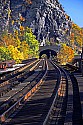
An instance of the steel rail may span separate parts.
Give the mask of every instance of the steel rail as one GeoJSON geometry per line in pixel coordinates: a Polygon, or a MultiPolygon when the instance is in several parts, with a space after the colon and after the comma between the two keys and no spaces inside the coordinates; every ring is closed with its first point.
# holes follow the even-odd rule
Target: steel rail
{"type": "MultiPolygon", "coordinates": [[[[3,87],[6,87],[7,89],[6,84],[8,86],[9,84],[11,86],[14,84],[14,81],[19,78],[25,76],[26,73],[27,73],[27,71],[23,73],[20,74],[20,75],[18,75],[11,79],[10,79],[0,84],[1,93],[3,93],[3,91],[2,90],[4,90],[4,88],[3,87]],[[12,83],[10,84],[10,83],[12,83]]],[[[23,69],[23,71],[26,70],[28,67],[32,66],[34,63],[35,65],[29,69],[29,72],[32,71],[38,65],[38,63],[40,63],[41,60],[38,60],[30,64],[25,67],[24,67],[25,69],[23,69]],[[37,62],[37,63],[36,62],[37,62]],[[36,63],[36,64],[35,63],[36,63]]],[[[6,89],[5,89],[6,90],[6,89]]]]}
{"type": "MultiPolygon", "coordinates": [[[[57,97],[59,94],[59,89],[62,82],[61,80],[62,80],[61,72],[64,72],[64,73],[66,77],[66,81],[67,79],[67,75],[65,71],[63,70],[53,62],[51,62],[57,69],[59,73],[59,78],[57,82],[58,82],[58,85],[56,93],[52,104],[46,117],[43,123],[43,125],[51,124],[49,123],[50,115],[52,118],[51,114],[54,107],[55,103],[57,99],[57,97]],[[62,70],[63,71],[61,71],[61,70],[62,70]]],[[[68,91],[68,84],[66,88],[66,94],[68,91]]],[[[68,95],[69,94],[65,95],[68,96],[68,95]]]]}
{"type": "MultiPolygon", "coordinates": [[[[28,82],[26,85],[21,88],[21,89],[17,91],[11,96],[6,98],[6,100],[4,100],[4,101],[1,105],[0,103],[0,107],[4,104],[8,102],[10,102],[8,101],[13,99],[11,98],[13,98],[21,92],[22,93],[25,88],[28,87],[28,82]]],[[[41,62],[40,61],[36,63],[36,65],[31,68],[31,72],[33,67],[33,71],[35,67],[36,69],[37,65],[41,62]]],[[[37,76],[34,77],[36,77],[40,74],[38,72],[37,76]]],[[[19,85],[22,83],[18,84],[18,88],[19,86],[19,85]]],[[[34,79],[36,78],[33,79],[32,78],[32,82],[34,79]]],[[[4,98],[3,95],[2,97],[4,98]]],[[[30,84],[31,84],[31,83],[30,82],[30,84]]],[[[11,91],[12,91],[12,90],[11,89],[11,91]]],[[[6,94],[7,94],[7,93],[6,92],[6,94]]]]}
{"type": "MultiPolygon", "coordinates": [[[[56,98],[58,94],[58,89],[55,96],[55,97],[49,111],[43,123],[43,125],[46,125],[50,115],[55,103],[56,98]]],[[[60,84],[61,74],[61,73],[60,69],[56,66],[57,70],[58,68],[59,74],[59,78],[57,82],[59,83],[57,84],[60,84]]],[[[55,66],[53,62],[52,64],[55,66]]]]}
{"type": "Polygon", "coordinates": [[[46,65],[45,70],[45,71],[42,77],[37,84],[33,87],[32,88],[29,92],[26,93],[28,94],[26,94],[21,98],[13,105],[6,111],[0,116],[0,122],[5,122],[6,119],[19,107],[21,103],[26,101],[38,88],[42,83],[42,82],[45,77],[47,73],[48,67],[47,60],[45,64],[46,65]]]}
{"type": "MultiPolygon", "coordinates": [[[[10,79],[9,76],[11,77],[17,73],[19,73],[26,69],[37,62],[38,61],[40,61],[38,60],[40,59],[36,60],[28,64],[23,65],[25,66],[20,67],[17,69],[8,74],[1,77],[0,76],[0,80],[4,80],[6,77],[10,79]]],[[[2,83],[0,83],[0,86],[2,86],[2,83]]],[[[7,81],[9,80],[6,80],[3,82],[7,81]]]]}

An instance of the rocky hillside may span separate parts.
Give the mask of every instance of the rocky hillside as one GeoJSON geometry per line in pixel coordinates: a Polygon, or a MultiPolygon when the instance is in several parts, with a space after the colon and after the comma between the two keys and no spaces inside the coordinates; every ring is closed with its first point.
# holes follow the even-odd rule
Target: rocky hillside
{"type": "Polygon", "coordinates": [[[0,35],[4,30],[8,30],[9,26],[9,21],[11,9],[10,11],[10,0],[0,0],[0,35]]]}
{"type": "MultiPolygon", "coordinates": [[[[61,5],[58,1],[58,0],[27,0],[5,0],[7,4],[10,1],[11,15],[10,21],[12,24],[11,26],[10,24],[10,30],[13,29],[18,29],[19,31],[19,26],[21,25],[31,27],[38,40],[40,41],[42,45],[45,45],[46,41],[50,41],[50,40],[54,41],[58,40],[63,42],[68,41],[68,37],[70,33],[71,27],[71,21],[70,17],[66,14],[61,5]],[[20,18],[23,18],[23,20],[20,20],[20,18]],[[28,1],[30,2],[27,2],[28,1]],[[13,23],[12,22],[13,20],[13,23]]],[[[6,17],[6,20],[5,25],[7,25],[9,18],[8,16],[7,16],[2,19],[5,20],[6,17]]],[[[0,5],[3,9],[3,1],[0,5]]],[[[9,11],[9,9],[5,8],[7,9],[7,14],[9,11]]],[[[3,22],[3,28],[4,26],[4,21],[1,22],[3,22]]],[[[2,8],[1,13],[3,13],[2,10],[3,10],[2,8]]],[[[8,8],[9,4],[7,6],[8,8]]]]}

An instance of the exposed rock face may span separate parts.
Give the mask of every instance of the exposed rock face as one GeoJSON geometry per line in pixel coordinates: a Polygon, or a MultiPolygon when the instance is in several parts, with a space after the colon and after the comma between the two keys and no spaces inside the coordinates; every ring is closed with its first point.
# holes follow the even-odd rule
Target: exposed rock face
{"type": "Polygon", "coordinates": [[[11,8],[12,12],[11,16],[13,21],[14,19],[14,23],[13,28],[14,28],[18,29],[20,25],[31,27],[38,40],[42,43],[42,41],[44,45],[46,43],[44,42],[51,40],[49,39],[54,38],[54,42],[57,39],[64,42],[66,38],[70,33],[71,25],[71,21],[70,17],[65,17],[67,16],[64,11],[62,7],[58,1],[59,0],[31,0],[32,2],[32,4],[28,4],[27,1],[28,0],[11,0],[11,8]],[[25,21],[24,22],[20,22],[19,17],[22,15],[25,19],[25,21]]]}
{"type": "Polygon", "coordinates": [[[9,24],[10,10],[10,0],[0,0],[0,35],[4,30],[8,30],[9,24]]]}

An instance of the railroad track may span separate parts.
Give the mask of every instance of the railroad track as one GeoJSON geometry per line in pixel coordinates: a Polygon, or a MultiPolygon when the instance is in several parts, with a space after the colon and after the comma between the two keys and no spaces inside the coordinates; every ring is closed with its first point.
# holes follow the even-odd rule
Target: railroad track
{"type": "Polygon", "coordinates": [[[38,60],[33,60],[31,61],[26,63],[25,62],[23,66],[18,68],[13,71],[9,72],[11,71],[1,74],[0,75],[0,83],[1,83],[10,79],[16,76],[21,74],[23,70],[24,70],[35,64],[38,60]]]}
{"type": "Polygon", "coordinates": [[[66,65],[62,66],[63,68],[71,73],[72,72],[80,72],[80,69],[77,67],[71,64],[67,63],[66,65]]]}
{"type": "MultiPolygon", "coordinates": [[[[47,62],[46,60],[45,66],[43,69],[43,73],[41,69],[41,75],[36,77],[37,78],[35,84],[34,81],[33,81],[30,89],[27,94],[23,95],[22,96],[18,101],[16,99],[16,103],[13,105],[0,116],[0,120],[2,125],[18,125],[16,124],[23,125],[25,124],[30,125],[82,125],[82,119],[81,106],[80,101],[78,84],[76,79],[73,74],[70,73],[72,72],[66,72],[62,67],[58,66],[53,62],[48,60],[47,62]]],[[[38,69],[35,70],[38,71],[38,69]]],[[[26,82],[28,82],[27,79],[26,82]]],[[[31,78],[30,79],[31,81],[31,78]]]]}
{"type": "Polygon", "coordinates": [[[69,93],[68,107],[70,110],[70,112],[71,116],[70,114],[71,120],[70,120],[69,119],[68,116],[69,118],[68,114],[70,113],[67,114],[66,119],[65,125],[66,125],[68,121],[71,121],[70,122],[71,124],[72,125],[82,125],[83,124],[82,121],[82,110],[80,96],[79,92],[79,88],[77,80],[75,76],[74,75],[75,71],[76,73],[81,71],[78,69],[79,68],[68,64],[63,68],[66,69],[69,77],[68,76],[69,84],[69,90],[70,88],[69,93]],[[72,95],[72,100],[70,96],[72,95]]]}
{"type": "Polygon", "coordinates": [[[42,70],[43,73],[44,71],[45,63],[42,59],[41,61],[36,63],[37,64],[30,68],[31,71],[34,70],[34,73],[30,76],[26,78],[23,82],[21,81],[22,82],[16,85],[17,86],[12,86],[11,90],[6,93],[6,94],[1,97],[0,98],[0,115],[4,113],[3,112],[9,108],[11,106],[19,99],[25,94],[33,87],[35,86],[36,82],[37,82],[39,77],[42,77],[41,69],[40,68],[38,72],[38,70],[36,72],[36,67],[38,69],[38,67],[42,65],[43,72],[42,70]]]}
{"type": "Polygon", "coordinates": [[[52,62],[55,67],[57,67],[57,68],[60,73],[60,80],[58,81],[58,85],[56,93],[52,104],[49,111],[43,124],[44,125],[64,125],[66,114],[67,103],[68,95],[68,81],[66,72],[61,68],[57,66],[57,65],[52,62]]]}
{"type": "Polygon", "coordinates": [[[69,64],[67,65],[62,67],[62,69],[64,69],[66,73],[67,77],[68,85],[68,93],[67,91],[68,94],[67,99],[68,97],[67,102],[67,106],[65,118],[64,125],[82,125],[83,124],[82,121],[82,110],[80,98],[79,89],[78,83],[76,77],[74,75],[75,72],[79,72],[79,71],[78,67],[73,66],[69,64]]]}
{"type": "MultiPolygon", "coordinates": [[[[58,67],[54,66],[48,61],[48,70],[45,72],[47,72],[45,77],[41,83],[41,84],[38,89],[39,90],[36,90],[34,94],[31,94],[31,97],[24,103],[22,103],[21,107],[17,108],[19,109],[15,111],[9,118],[9,119],[6,120],[4,124],[9,124],[7,125],[12,124],[10,125],[17,124],[27,124],[42,125],[48,113],[48,111],[49,111],[55,97],[56,93],[64,95],[64,92],[60,93],[62,91],[59,89],[63,88],[61,84],[61,80],[62,78],[59,70],[58,67]]],[[[65,89],[65,86],[64,87],[65,89]]]]}
{"type": "Polygon", "coordinates": [[[14,77],[12,76],[19,72],[20,69],[22,69],[23,71],[24,67],[28,66],[26,65],[30,65],[30,64],[35,62],[37,59],[35,58],[31,58],[33,59],[30,59],[22,61],[22,62],[24,65],[15,69],[14,71],[8,71],[1,74],[0,75],[0,83],[3,82],[3,81],[9,79],[11,76],[14,77]],[[2,81],[1,82],[1,80],[2,80],[2,81]]]}
{"type": "Polygon", "coordinates": [[[35,61],[20,68],[10,74],[9,75],[8,77],[7,75],[4,79],[3,77],[1,81],[0,79],[1,84],[0,82],[0,96],[2,96],[8,92],[9,91],[10,91],[13,86],[17,85],[29,76],[33,74],[34,72],[34,70],[33,70],[35,67],[39,62],[39,60],[37,60],[35,61]]]}

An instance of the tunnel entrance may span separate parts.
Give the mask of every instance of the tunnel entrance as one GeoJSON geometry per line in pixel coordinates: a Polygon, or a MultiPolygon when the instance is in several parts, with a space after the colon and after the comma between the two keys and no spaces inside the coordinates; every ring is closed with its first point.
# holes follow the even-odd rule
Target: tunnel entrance
{"type": "Polygon", "coordinates": [[[57,55],[56,51],[49,49],[48,49],[41,51],[39,54],[39,58],[41,59],[43,54],[46,54],[48,59],[51,58],[56,57],[54,56],[58,56],[57,55]]]}

